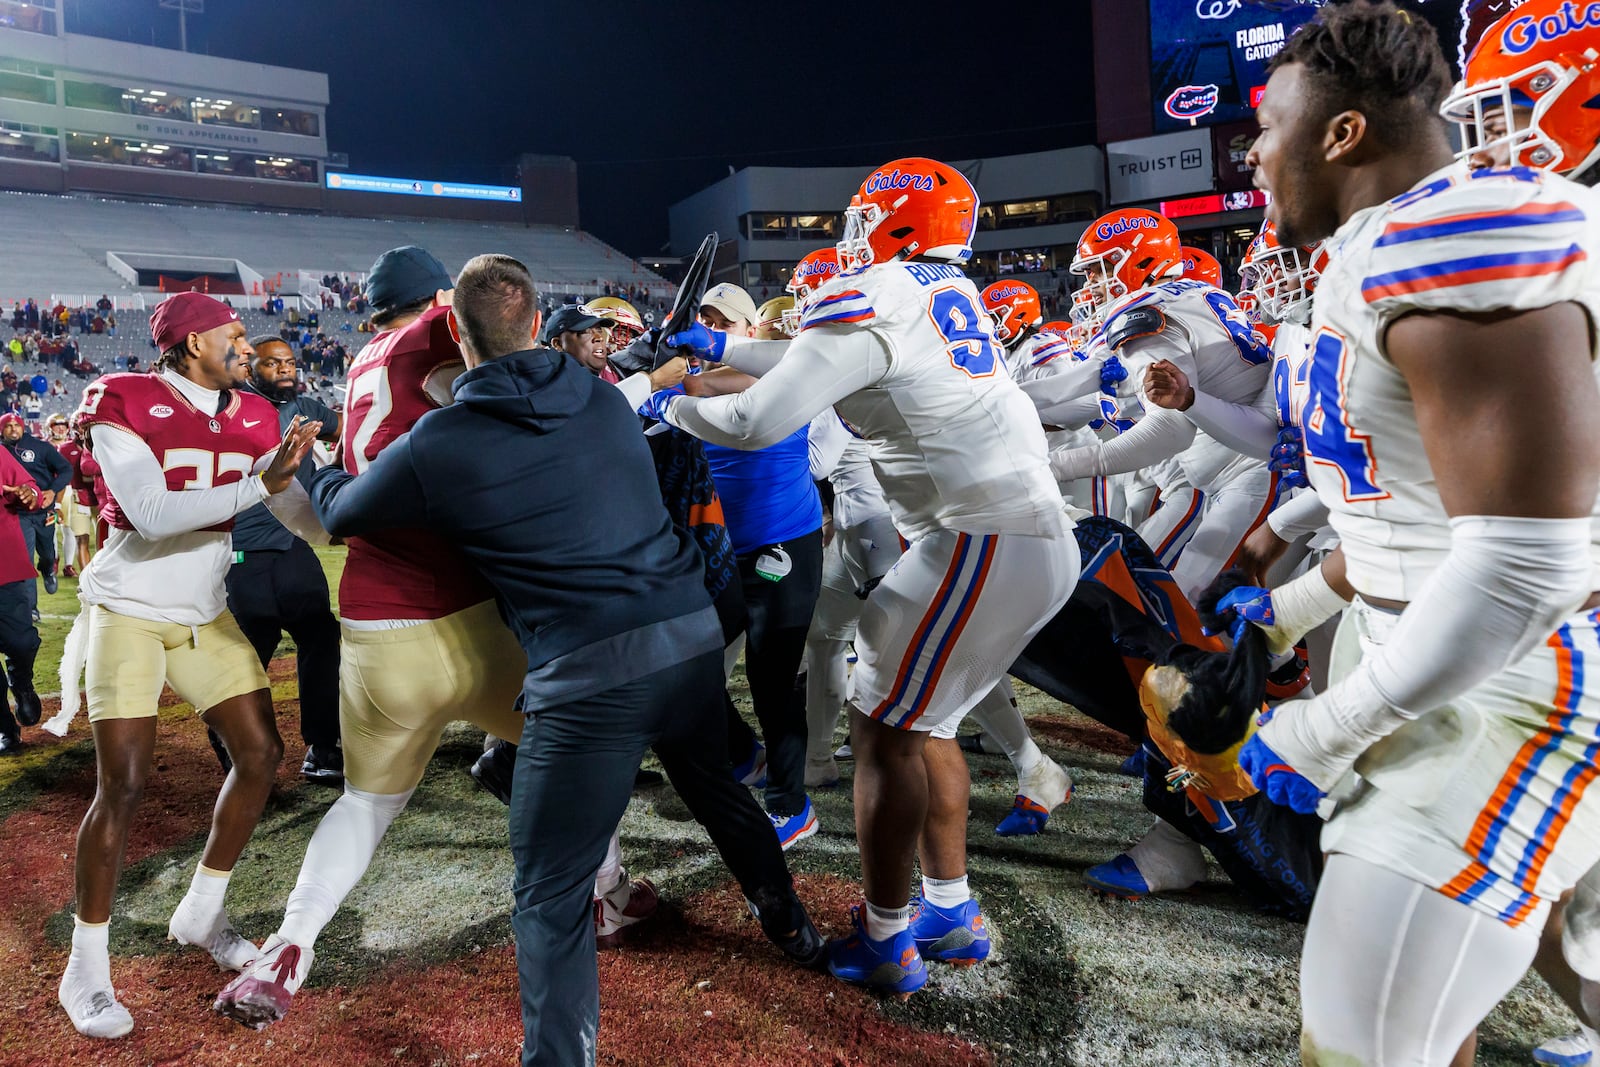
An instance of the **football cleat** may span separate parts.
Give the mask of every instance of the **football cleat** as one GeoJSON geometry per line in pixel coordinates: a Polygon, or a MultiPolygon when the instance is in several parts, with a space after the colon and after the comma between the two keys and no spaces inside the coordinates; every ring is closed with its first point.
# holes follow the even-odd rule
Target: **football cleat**
{"type": "Polygon", "coordinates": [[[927,982],[927,971],[909,928],[881,941],[873,941],[865,931],[865,905],[851,907],[852,935],[828,943],[828,972],[842,980],[905,999],[927,982]]]}
{"type": "Polygon", "coordinates": [[[33,688],[13,686],[13,694],[16,702],[15,715],[18,722],[23,726],[31,727],[38,724],[42,716],[42,703],[38,694],[33,688]]]}
{"type": "Polygon", "coordinates": [[[1043,830],[1051,812],[1055,807],[1067,803],[1072,796],[1073,784],[1070,775],[1050,758],[1046,755],[1019,779],[1019,791],[1014,799],[1012,810],[995,829],[999,836],[1021,836],[1036,835],[1043,830]]]}
{"type": "Polygon", "coordinates": [[[208,927],[189,904],[190,898],[186,895],[173,914],[169,923],[168,937],[184,945],[206,949],[217,964],[225,970],[243,971],[260,956],[260,950],[234,930],[225,913],[220,911],[208,927]]]}
{"type": "Polygon", "coordinates": [[[594,900],[594,924],[597,947],[614,948],[621,944],[628,928],[653,916],[658,909],[659,899],[656,889],[648,879],[629,879],[624,870],[621,880],[615,888],[594,900]]]}
{"type": "Polygon", "coordinates": [[[1084,880],[1092,890],[1105,895],[1127,900],[1138,900],[1152,892],[1133,859],[1124,852],[1108,862],[1088,869],[1084,875],[1084,880]]]}
{"type": "Polygon", "coordinates": [[[109,984],[99,985],[75,980],[70,968],[63,976],[58,991],[58,999],[78,1032],[88,1037],[110,1039],[123,1037],[133,1030],[134,1022],[130,1012],[116,998],[115,991],[109,984]]]}
{"type": "Polygon", "coordinates": [[[1594,1031],[1576,1033],[1552,1039],[1545,1042],[1533,1050],[1532,1057],[1535,1062],[1560,1067],[1585,1067],[1592,1062],[1595,1049],[1590,1036],[1594,1031]]]}
{"type": "Polygon", "coordinates": [[[1125,776],[1142,779],[1144,775],[1145,761],[1145,751],[1142,745],[1135,752],[1125,759],[1118,769],[1118,773],[1125,776]]]}
{"type": "Polygon", "coordinates": [[[847,743],[838,747],[833,754],[833,758],[837,760],[850,761],[854,759],[853,750],[850,744],[847,743]]]}
{"type": "Polygon", "coordinates": [[[221,991],[213,1005],[213,1010],[255,1029],[261,1029],[285,1016],[294,995],[304,982],[314,959],[314,949],[287,941],[275,933],[263,944],[259,958],[221,991]]]}
{"type": "Polygon", "coordinates": [[[807,796],[800,812],[792,815],[769,813],[769,818],[777,835],[781,847],[786,850],[796,843],[817,833],[819,828],[812,804],[807,796]]]}
{"type": "MultiPolygon", "coordinates": [[[[818,968],[827,957],[827,944],[798,900],[793,897],[790,889],[789,911],[793,920],[788,929],[778,926],[779,919],[767,920],[755,901],[745,898],[750,914],[760,923],[765,934],[791,962],[808,969],[818,968]]],[[[773,912],[779,911],[775,904],[773,912]]]]}
{"type": "Polygon", "coordinates": [[[766,748],[759,742],[755,742],[751,751],[745,760],[733,767],[733,775],[741,784],[758,789],[765,788],[767,779],[767,769],[766,748]]]}
{"type": "Polygon", "coordinates": [[[944,962],[957,966],[971,966],[983,960],[989,955],[991,944],[985,921],[977,902],[972,898],[955,908],[939,908],[918,897],[912,900],[913,911],[909,928],[919,954],[924,961],[944,962]]]}
{"type": "Polygon", "coordinates": [[[308,746],[301,768],[301,775],[312,783],[342,787],[344,782],[344,764],[342,750],[335,746],[313,746],[308,746]]]}
{"type": "Polygon", "coordinates": [[[482,753],[474,763],[469,772],[478,785],[490,793],[506,805],[510,804],[511,792],[517,747],[509,741],[498,740],[494,746],[482,753]]]}

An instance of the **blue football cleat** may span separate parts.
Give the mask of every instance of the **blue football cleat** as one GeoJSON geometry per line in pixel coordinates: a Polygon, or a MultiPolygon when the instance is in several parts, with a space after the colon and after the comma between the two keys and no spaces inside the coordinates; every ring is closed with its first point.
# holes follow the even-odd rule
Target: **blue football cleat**
{"type": "Polygon", "coordinates": [[[910,930],[918,952],[924,961],[937,961],[959,966],[971,966],[985,959],[989,954],[991,942],[984,918],[977,902],[971,899],[956,908],[941,908],[914,897],[910,930]]]}
{"type": "Polygon", "coordinates": [[[1050,815],[1050,810],[1020,794],[1016,794],[1012,810],[996,827],[995,833],[1000,836],[1026,836],[1039,834],[1043,829],[1050,815]]]}
{"type": "Polygon", "coordinates": [[[905,999],[927,982],[927,972],[910,930],[904,930],[884,941],[874,941],[867,936],[864,923],[864,904],[851,907],[853,932],[850,936],[830,942],[828,948],[828,969],[831,974],[847,982],[905,999]]]}
{"type": "Polygon", "coordinates": [[[1124,853],[1105,863],[1091,868],[1084,873],[1084,880],[1092,890],[1111,896],[1128,900],[1136,900],[1150,894],[1149,886],[1131,857],[1124,853]]]}
{"type": "Polygon", "coordinates": [[[807,796],[803,807],[799,813],[788,815],[769,813],[769,818],[777,835],[781,848],[786,850],[799,841],[818,833],[818,824],[812,804],[807,796]]]}
{"type": "Polygon", "coordinates": [[[1145,751],[1142,745],[1134,753],[1125,759],[1118,769],[1118,773],[1125,776],[1136,778],[1144,778],[1145,751]]]}
{"type": "Polygon", "coordinates": [[[733,767],[733,775],[741,784],[759,789],[765,788],[767,781],[767,767],[766,748],[759,742],[755,742],[751,751],[746,759],[733,767]]]}

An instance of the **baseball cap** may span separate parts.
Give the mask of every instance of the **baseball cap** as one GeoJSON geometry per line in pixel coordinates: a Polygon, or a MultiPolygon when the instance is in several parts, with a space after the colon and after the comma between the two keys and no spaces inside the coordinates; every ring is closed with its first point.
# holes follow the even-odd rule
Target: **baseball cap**
{"type": "Polygon", "coordinates": [[[553,312],[547,321],[541,336],[541,342],[548,344],[563,332],[582,332],[597,326],[611,327],[617,323],[613,318],[591,315],[580,305],[565,305],[553,312]]]}
{"type": "Polygon", "coordinates": [[[203,333],[222,325],[239,320],[239,315],[234,309],[204,294],[193,292],[184,292],[175,295],[162,302],[151,316],[150,323],[151,334],[158,350],[164,352],[180,344],[192,333],[203,333]]]}
{"type": "Polygon", "coordinates": [[[741,321],[756,326],[760,321],[757,309],[753,299],[745,289],[732,283],[720,283],[707,290],[700,302],[701,309],[710,305],[730,320],[741,321]]]}
{"type": "Polygon", "coordinates": [[[445,267],[433,254],[418,246],[403,246],[381,253],[368,273],[367,297],[373,307],[381,311],[404,306],[432,296],[436,291],[453,289],[454,283],[445,267]]]}

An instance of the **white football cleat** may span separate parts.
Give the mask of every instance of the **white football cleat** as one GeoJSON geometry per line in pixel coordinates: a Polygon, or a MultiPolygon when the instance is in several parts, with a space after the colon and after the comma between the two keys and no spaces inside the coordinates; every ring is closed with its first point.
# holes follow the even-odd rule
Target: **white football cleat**
{"type": "Polygon", "coordinates": [[[627,928],[644,921],[654,915],[659,905],[658,893],[648,878],[630,879],[623,870],[619,884],[603,896],[594,899],[594,927],[597,946],[604,948],[616,947],[622,943],[627,928]]]}
{"type": "Polygon", "coordinates": [[[187,895],[172,915],[169,925],[168,937],[182,944],[206,949],[219,966],[226,970],[243,971],[261,955],[258,947],[244,938],[235,931],[224,912],[219,912],[217,918],[208,925],[189,904],[187,895]]]}
{"type": "Polygon", "coordinates": [[[254,1029],[261,1029],[285,1016],[294,995],[304,982],[314,959],[314,949],[287,941],[277,934],[272,934],[263,945],[259,957],[221,991],[213,1005],[214,1010],[254,1029]]]}
{"type": "Polygon", "coordinates": [[[1592,1062],[1599,1041],[1596,1032],[1580,1025],[1579,1032],[1551,1039],[1535,1049],[1531,1055],[1535,1062],[1560,1067],[1584,1067],[1592,1062]]]}
{"type": "Polygon", "coordinates": [[[134,1028],[134,1022],[130,1012],[116,999],[114,990],[108,982],[101,984],[88,980],[77,980],[70,969],[63,976],[58,992],[59,1001],[79,1033],[92,1038],[113,1039],[125,1036],[134,1028]]]}

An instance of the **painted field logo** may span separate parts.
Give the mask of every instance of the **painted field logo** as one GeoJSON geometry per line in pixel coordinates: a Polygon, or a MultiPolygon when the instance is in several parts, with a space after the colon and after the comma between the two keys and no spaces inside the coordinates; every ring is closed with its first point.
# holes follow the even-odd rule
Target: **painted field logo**
{"type": "Polygon", "coordinates": [[[1169,95],[1164,104],[1165,113],[1170,117],[1177,120],[1193,121],[1214,111],[1218,103],[1219,91],[1217,84],[1180,86],[1169,95]]]}
{"type": "Polygon", "coordinates": [[[934,180],[930,175],[902,172],[898,168],[886,174],[880,171],[873,174],[865,183],[864,190],[868,195],[881,191],[909,188],[931,193],[934,189],[934,180]]]}

